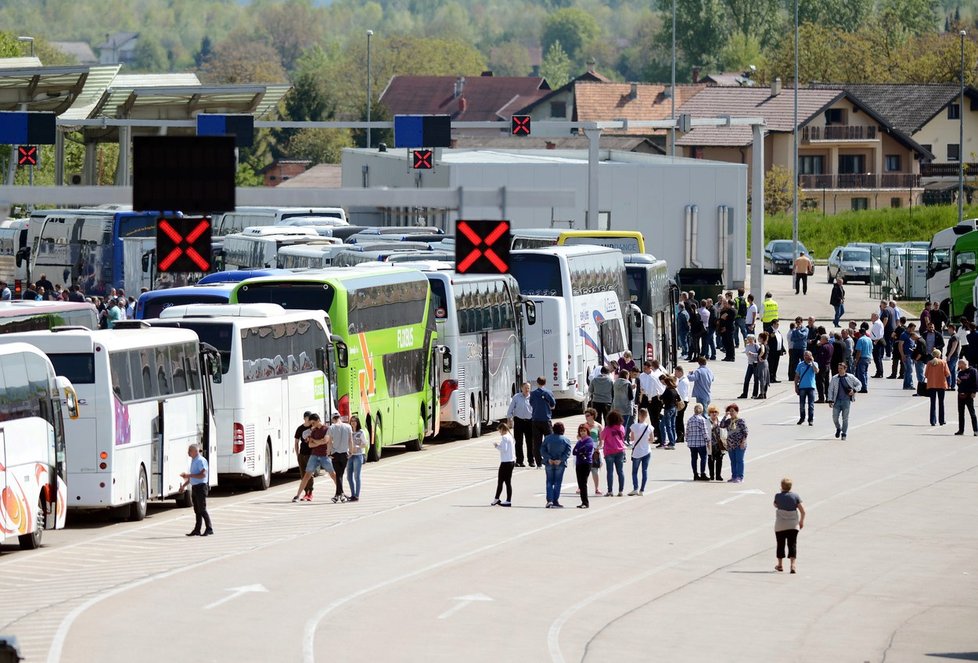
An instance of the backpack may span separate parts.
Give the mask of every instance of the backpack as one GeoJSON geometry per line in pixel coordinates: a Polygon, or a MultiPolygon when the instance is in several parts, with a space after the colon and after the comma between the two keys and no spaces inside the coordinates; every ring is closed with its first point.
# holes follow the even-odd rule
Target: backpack
{"type": "Polygon", "coordinates": [[[736,313],[737,317],[742,318],[746,317],[747,310],[747,306],[746,299],[738,296],[735,300],[736,304],[736,313]]]}

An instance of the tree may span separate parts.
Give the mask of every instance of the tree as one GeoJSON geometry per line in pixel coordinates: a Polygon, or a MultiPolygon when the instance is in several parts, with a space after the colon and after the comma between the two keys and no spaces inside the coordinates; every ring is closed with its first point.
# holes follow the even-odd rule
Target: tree
{"type": "Polygon", "coordinates": [[[790,208],[793,203],[792,173],[784,166],[776,165],[771,167],[765,175],[764,190],[764,206],[766,214],[774,214],[784,212],[790,208]]]}
{"type": "Polygon", "coordinates": [[[781,15],[781,0],[722,0],[730,32],[757,39],[762,44],[768,44],[775,35],[781,15]]]}
{"type": "Polygon", "coordinates": [[[140,34],[134,53],[134,60],[132,64],[134,69],[147,72],[169,71],[169,59],[166,50],[158,37],[152,33],[146,32],[140,34]]]}
{"type": "Polygon", "coordinates": [[[546,18],[544,22],[541,43],[544,52],[549,53],[554,43],[559,42],[563,50],[572,61],[578,64],[590,54],[582,52],[583,47],[601,35],[601,29],[590,13],[578,8],[564,8],[556,11],[546,18]]]}
{"type": "Polygon", "coordinates": [[[209,36],[205,35],[201,42],[199,50],[194,54],[194,62],[197,69],[201,69],[206,61],[212,56],[212,43],[209,36]]]}
{"type": "Polygon", "coordinates": [[[873,0],[809,0],[805,2],[799,2],[799,23],[813,23],[824,27],[841,29],[847,32],[854,32],[865,26],[867,21],[873,10],[873,0]]]}
{"type": "Polygon", "coordinates": [[[909,35],[918,35],[934,32],[937,27],[939,0],[880,0],[877,9],[880,27],[893,37],[898,38],[909,35]]]}
{"type": "Polygon", "coordinates": [[[267,83],[280,83],[287,80],[287,75],[282,66],[278,52],[270,45],[258,39],[241,35],[232,35],[216,45],[212,54],[204,64],[200,71],[201,76],[207,83],[224,84],[267,83]]]}
{"type": "Polygon", "coordinates": [[[763,68],[764,58],[760,42],[756,37],[751,37],[736,33],[731,36],[728,42],[719,55],[720,65],[724,71],[743,71],[751,65],[763,68]]]}
{"type": "Polygon", "coordinates": [[[340,163],[343,148],[354,146],[350,130],[330,129],[326,130],[312,129],[301,129],[293,136],[288,145],[288,152],[292,158],[311,160],[314,164],[325,163],[340,163]]]}
{"type": "MultiPolygon", "coordinates": [[[[727,26],[726,10],[721,0],[686,0],[676,4],[676,40],[679,56],[683,62],[682,71],[688,71],[690,65],[710,67],[717,65],[722,45],[728,40],[730,32],[727,26]]],[[[669,67],[672,33],[672,2],[663,3],[661,12],[662,24],[656,40],[662,55],[657,61],[662,66],[669,67]]],[[[661,76],[647,80],[664,80],[661,76]]]]}
{"type": "Polygon", "coordinates": [[[541,75],[548,83],[552,89],[557,89],[568,83],[571,79],[571,65],[570,60],[559,41],[555,41],[548,50],[541,66],[541,75]]]}
{"type": "Polygon", "coordinates": [[[511,40],[499,44],[490,51],[489,65],[494,74],[502,76],[525,76],[531,74],[532,66],[527,45],[515,40],[511,40]]]}
{"type": "Polygon", "coordinates": [[[268,37],[269,44],[278,54],[282,67],[291,72],[303,52],[320,42],[325,32],[326,20],[320,9],[313,7],[310,0],[288,0],[283,3],[269,4],[259,7],[257,19],[262,30],[268,37]]]}

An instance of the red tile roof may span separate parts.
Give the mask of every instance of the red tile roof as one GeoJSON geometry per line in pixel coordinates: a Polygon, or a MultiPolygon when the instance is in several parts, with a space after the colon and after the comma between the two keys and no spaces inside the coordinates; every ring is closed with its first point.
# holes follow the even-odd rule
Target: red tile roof
{"type": "Polygon", "coordinates": [[[479,76],[465,77],[461,95],[455,96],[456,85],[460,77],[450,76],[393,76],[379,100],[392,114],[448,114],[458,121],[492,121],[508,118],[512,111],[546,95],[551,90],[542,77],[511,77],[479,76]]]}
{"type": "MultiPolygon", "coordinates": [[[[669,86],[661,84],[627,83],[604,83],[580,81],[575,84],[576,117],[580,121],[606,121],[624,119],[639,121],[661,120],[669,118],[671,113],[671,101],[667,94],[669,86]],[[635,95],[631,96],[634,85],[635,95]]],[[[707,87],[704,83],[694,85],[677,85],[676,109],[702,91],[707,87]]],[[[620,131],[614,133],[640,134],[648,134],[656,132],[647,128],[630,128],[627,132],[620,131]]]]}

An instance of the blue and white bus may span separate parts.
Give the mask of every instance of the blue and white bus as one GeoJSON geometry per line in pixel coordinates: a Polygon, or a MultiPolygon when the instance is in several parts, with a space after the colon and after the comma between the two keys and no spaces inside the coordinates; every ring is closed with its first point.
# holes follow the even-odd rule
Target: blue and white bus
{"type": "Polygon", "coordinates": [[[141,294],[137,301],[134,314],[135,319],[159,318],[163,310],[176,305],[198,304],[225,304],[229,302],[230,294],[237,282],[228,282],[203,285],[188,286],[149,291],[141,294]]]}
{"type": "Polygon", "coordinates": [[[155,242],[156,224],[159,213],[108,210],[70,210],[56,211],[43,216],[31,216],[28,232],[28,244],[30,251],[28,279],[35,280],[43,273],[54,283],[61,283],[66,287],[77,283],[87,295],[105,296],[113,288],[125,288],[125,259],[124,240],[128,238],[146,238],[147,242],[155,242]]]}

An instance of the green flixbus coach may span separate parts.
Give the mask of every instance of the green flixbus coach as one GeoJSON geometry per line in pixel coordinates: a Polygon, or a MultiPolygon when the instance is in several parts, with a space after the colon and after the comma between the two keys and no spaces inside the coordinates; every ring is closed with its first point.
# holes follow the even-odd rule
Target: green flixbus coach
{"type": "Polygon", "coordinates": [[[355,414],[371,437],[367,460],[378,461],[384,447],[404,443],[409,450],[420,450],[426,437],[437,435],[439,405],[437,395],[435,362],[441,355],[436,345],[437,335],[428,280],[420,271],[402,268],[359,268],[353,267],[309,271],[298,274],[247,279],[235,287],[230,296],[230,303],[276,303],[287,309],[322,309],[328,313],[335,333],[347,344],[348,356],[339,358],[335,390],[338,411],[345,419],[355,414]]]}

